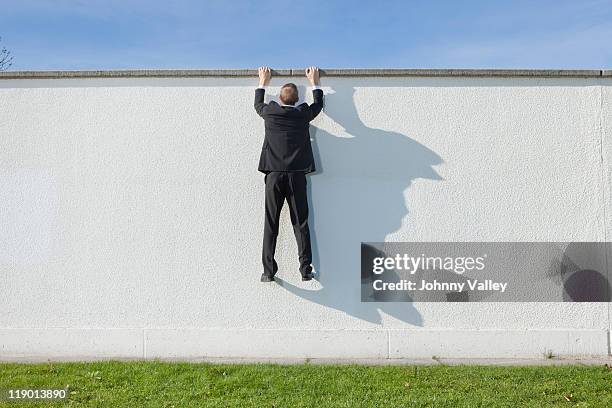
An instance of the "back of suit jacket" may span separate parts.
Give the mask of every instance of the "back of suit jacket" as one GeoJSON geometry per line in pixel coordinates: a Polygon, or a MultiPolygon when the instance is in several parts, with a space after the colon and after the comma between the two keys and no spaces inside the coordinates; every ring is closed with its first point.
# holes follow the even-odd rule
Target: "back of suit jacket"
{"type": "Polygon", "coordinates": [[[299,171],[307,173],[315,171],[315,167],[309,131],[310,122],[320,113],[323,107],[323,90],[314,88],[313,93],[314,102],[310,105],[303,103],[294,107],[282,106],[273,101],[268,104],[264,103],[264,88],[258,88],[255,92],[255,109],[265,122],[265,136],[258,168],[259,172],[268,173],[272,171],[299,171]]]}

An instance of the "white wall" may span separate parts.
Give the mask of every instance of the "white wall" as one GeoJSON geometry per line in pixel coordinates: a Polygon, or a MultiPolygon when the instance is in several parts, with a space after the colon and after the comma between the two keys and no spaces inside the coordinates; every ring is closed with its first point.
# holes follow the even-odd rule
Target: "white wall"
{"type": "MultiPolygon", "coordinates": [[[[325,77],[326,109],[312,124],[319,172],[310,177],[313,242],[320,281],[301,282],[294,239],[287,211],[283,212],[278,248],[278,284],[260,284],[260,250],[263,228],[263,174],[256,172],[264,125],[252,106],[254,78],[161,78],[1,79],[0,89],[0,356],[190,357],[203,356],[262,357],[482,357],[541,356],[546,349],[560,355],[609,354],[610,303],[360,303],[359,241],[608,241],[612,236],[611,182],[612,178],[612,78],[515,78],[437,77],[347,78],[325,77]]],[[[273,87],[291,79],[306,93],[302,79],[273,77],[273,87]]]]}

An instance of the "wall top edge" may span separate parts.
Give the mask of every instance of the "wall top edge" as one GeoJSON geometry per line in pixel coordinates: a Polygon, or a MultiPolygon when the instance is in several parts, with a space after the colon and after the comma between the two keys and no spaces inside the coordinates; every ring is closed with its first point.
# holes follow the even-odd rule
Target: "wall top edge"
{"type": "MultiPolygon", "coordinates": [[[[567,77],[612,77],[612,70],[580,70],[522,69],[320,69],[321,76],[336,77],[447,77],[567,77]]],[[[0,79],[72,78],[116,78],[155,77],[257,77],[257,69],[207,69],[203,70],[191,69],[187,70],[179,69],[156,70],[88,70],[36,71],[6,71],[0,72],[0,79]]],[[[300,77],[304,75],[304,69],[279,69],[272,71],[273,76],[300,77]]]]}

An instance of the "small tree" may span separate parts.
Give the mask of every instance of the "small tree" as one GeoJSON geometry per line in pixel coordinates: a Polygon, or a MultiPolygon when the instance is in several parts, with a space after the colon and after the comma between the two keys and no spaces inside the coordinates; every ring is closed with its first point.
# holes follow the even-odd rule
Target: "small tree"
{"type": "MultiPolygon", "coordinates": [[[[4,47],[3,46],[0,50],[0,71],[4,71],[8,69],[12,64],[13,57],[12,56],[10,52],[4,47]]],[[[0,36],[0,40],[1,42],[1,38],[0,36]]]]}

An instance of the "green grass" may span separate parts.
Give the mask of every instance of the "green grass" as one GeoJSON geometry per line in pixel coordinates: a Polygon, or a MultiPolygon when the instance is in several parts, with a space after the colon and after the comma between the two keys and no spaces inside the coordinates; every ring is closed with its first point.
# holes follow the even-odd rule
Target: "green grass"
{"type": "Polygon", "coordinates": [[[0,402],[0,406],[23,407],[29,406],[190,407],[425,407],[612,407],[612,370],[601,366],[555,366],[533,367],[465,366],[382,366],[305,364],[301,365],[251,364],[177,363],[153,361],[124,362],[116,361],[87,363],[53,363],[31,364],[0,363],[0,388],[63,388],[68,384],[73,391],[68,402],[48,403],[0,402]]]}

